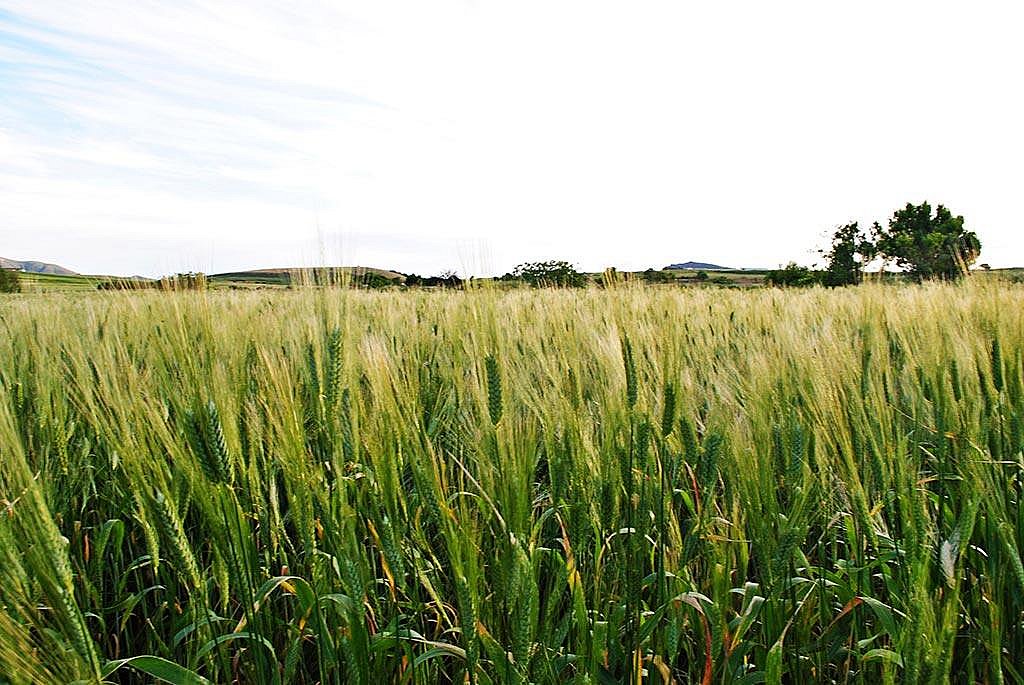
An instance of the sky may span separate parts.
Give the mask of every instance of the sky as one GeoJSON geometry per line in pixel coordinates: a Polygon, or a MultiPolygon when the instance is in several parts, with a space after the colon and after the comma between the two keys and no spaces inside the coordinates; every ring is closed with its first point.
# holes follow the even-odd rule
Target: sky
{"type": "Polygon", "coordinates": [[[582,269],[644,269],[692,259],[741,268],[815,262],[831,228],[849,221],[883,221],[906,202],[944,203],[983,240],[982,263],[1024,267],[1024,224],[1018,202],[1024,183],[1024,91],[1021,87],[1023,5],[1011,2],[686,2],[574,0],[201,0],[0,0],[0,257],[51,261],[83,273],[155,276],[189,269],[212,273],[248,268],[333,264],[364,265],[418,273],[501,274],[524,260],[567,259],[582,269]]]}

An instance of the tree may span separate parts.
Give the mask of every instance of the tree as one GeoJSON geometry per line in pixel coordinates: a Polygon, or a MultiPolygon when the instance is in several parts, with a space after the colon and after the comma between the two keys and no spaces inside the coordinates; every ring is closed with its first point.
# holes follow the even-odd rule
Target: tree
{"type": "Polygon", "coordinates": [[[21,291],[20,273],[16,270],[10,269],[0,268],[0,293],[17,293],[21,291]]]}
{"type": "Polygon", "coordinates": [[[877,222],[873,228],[875,245],[879,254],[906,270],[917,281],[932,279],[950,280],[964,275],[980,254],[981,244],[976,234],[964,228],[964,217],[954,215],[942,205],[938,205],[933,213],[930,204],[926,202],[919,205],[907,204],[905,208],[896,211],[884,230],[877,222]]]}
{"type": "Polygon", "coordinates": [[[826,267],[822,276],[824,285],[833,287],[859,284],[862,279],[864,266],[874,258],[875,247],[866,233],[859,226],[857,221],[836,228],[833,234],[831,248],[828,253],[822,252],[826,261],[826,267]]]}
{"type": "Polygon", "coordinates": [[[503,276],[500,280],[520,280],[536,287],[583,287],[586,283],[586,276],[578,272],[572,264],[566,261],[554,260],[541,262],[525,263],[517,265],[512,272],[503,276]]]}

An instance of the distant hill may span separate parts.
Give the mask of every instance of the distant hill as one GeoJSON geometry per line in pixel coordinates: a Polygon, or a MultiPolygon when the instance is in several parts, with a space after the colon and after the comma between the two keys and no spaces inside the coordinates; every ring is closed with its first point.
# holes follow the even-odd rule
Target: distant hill
{"type": "Polygon", "coordinates": [[[672,264],[666,267],[665,270],[711,270],[726,271],[733,270],[728,267],[702,262],[688,261],[688,262],[672,264]]]}
{"type": "Polygon", "coordinates": [[[0,268],[11,269],[15,269],[26,272],[31,273],[71,276],[79,275],[77,273],[58,265],[35,261],[20,261],[7,259],[0,257],[0,268]]]}

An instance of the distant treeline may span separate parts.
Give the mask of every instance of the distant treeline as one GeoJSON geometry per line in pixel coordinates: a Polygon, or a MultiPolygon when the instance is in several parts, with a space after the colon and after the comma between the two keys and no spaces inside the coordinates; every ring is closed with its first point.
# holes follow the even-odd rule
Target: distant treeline
{"type": "Polygon", "coordinates": [[[463,280],[454,271],[446,271],[441,274],[429,277],[423,277],[416,274],[410,274],[405,276],[404,285],[411,286],[457,288],[463,286],[463,280]]]}

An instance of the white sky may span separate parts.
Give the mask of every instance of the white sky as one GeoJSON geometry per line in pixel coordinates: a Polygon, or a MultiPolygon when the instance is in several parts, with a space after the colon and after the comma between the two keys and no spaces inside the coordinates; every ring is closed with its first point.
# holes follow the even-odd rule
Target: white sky
{"type": "Polygon", "coordinates": [[[317,1],[313,0],[0,0],[0,256],[53,261],[82,272],[156,275],[190,268],[209,272],[310,263],[354,263],[428,274],[452,267],[464,273],[502,273],[521,261],[563,257],[586,269],[640,269],[688,259],[751,267],[815,261],[826,230],[850,220],[884,220],[907,201],[942,203],[963,216],[984,242],[981,261],[997,266],[1024,265],[1024,232],[1018,202],[1024,183],[1023,5],[1010,2],[701,2],[514,0],[317,1]]]}

